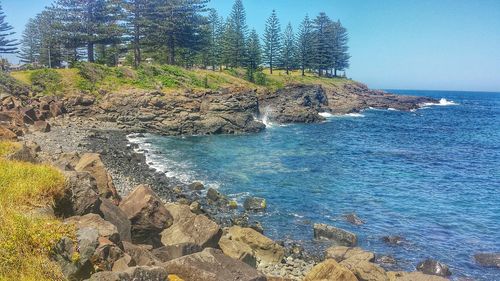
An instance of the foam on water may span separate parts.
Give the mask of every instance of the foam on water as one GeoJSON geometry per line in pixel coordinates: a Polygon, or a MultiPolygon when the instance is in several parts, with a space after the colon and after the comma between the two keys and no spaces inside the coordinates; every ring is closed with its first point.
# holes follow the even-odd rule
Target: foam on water
{"type": "Polygon", "coordinates": [[[455,102],[450,100],[450,101],[445,98],[441,98],[439,101],[439,103],[424,103],[421,105],[425,107],[432,106],[451,106],[458,105],[460,104],[456,103],[455,102]]]}

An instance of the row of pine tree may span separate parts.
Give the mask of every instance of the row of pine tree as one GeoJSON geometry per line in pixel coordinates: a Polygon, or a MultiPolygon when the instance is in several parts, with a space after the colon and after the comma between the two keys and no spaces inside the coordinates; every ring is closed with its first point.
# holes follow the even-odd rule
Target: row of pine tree
{"type": "MultiPolygon", "coordinates": [[[[208,0],[55,0],[52,6],[47,8],[29,21],[23,33],[19,55],[23,62],[51,67],[59,67],[65,62],[72,63],[82,60],[110,65],[117,65],[121,57],[126,57],[128,63],[136,67],[143,63],[144,58],[152,58],[155,62],[192,67],[203,67],[216,69],[244,67],[253,72],[265,66],[272,72],[277,68],[282,69],[288,74],[291,70],[311,71],[323,75],[337,75],[337,71],[342,71],[349,67],[348,40],[347,30],[341,25],[340,21],[333,21],[325,13],[321,13],[315,18],[304,17],[297,34],[293,29],[290,22],[283,31],[277,14],[274,10],[267,20],[264,34],[260,37],[254,29],[249,30],[246,21],[246,14],[242,0],[235,0],[232,10],[227,19],[220,17],[216,10],[207,8],[208,0]]],[[[16,52],[15,43],[3,37],[10,44],[9,51],[16,52]]],[[[3,14],[0,19],[5,24],[3,14]]]]}

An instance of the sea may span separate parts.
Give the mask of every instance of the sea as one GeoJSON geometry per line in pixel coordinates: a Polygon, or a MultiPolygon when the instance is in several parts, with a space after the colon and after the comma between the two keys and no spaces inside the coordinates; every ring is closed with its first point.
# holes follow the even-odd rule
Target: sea
{"type": "Polygon", "coordinates": [[[313,240],[313,223],[324,223],[345,229],[358,235],[359,246],[380,255],[390,255],[397,260],[396,269],[413,271],[418,263],[428,258],[437,259],[451,268],[453,281],[465,278],[484,281],[500,281],[500,269],[483,267],[476,264],[474,254],[482,252],[500,252],[500,93],[437,91],[389,90],[393,93],[432,97],[440,100],[439,104],[428,104],[412,112],[389,110],[368,109],[360,113],[337,116],[323,113],[327,121],[316,124],[304,124],[282,125],[266,122],[267,129],[259,134],[179,137],[167,137],[151,135],[131,139],[147,151],[147,158],[151,166],[185,182],[202,181],[206,186],[216,188],[242,205],[247,196],[264,197],[267,201],[267,212],[253,215],[262,223],[266,235],[277,240],[290,239],[300,241],[306,248],[320,251],[329,246],[313,240]],[[366,223],[357,226],[345,221],[344,215],[354,213],[366,223]],[[389,245],[382,240],[383,236],[401,236],[404,240],[400,245],[389,245]]]}

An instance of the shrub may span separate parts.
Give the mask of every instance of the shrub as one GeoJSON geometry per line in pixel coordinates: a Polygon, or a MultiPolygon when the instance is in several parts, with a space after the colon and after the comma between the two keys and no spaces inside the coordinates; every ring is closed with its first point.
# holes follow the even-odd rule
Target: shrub
{"type": "Polygon", "coordinates": [[[256,84],[259,85],[265,86],[267,83],[266,79],[266,75],[262,72],[259,71],[254,74],[254,79],[256,84]]]}
{"type": "Polygon", "coordinates": [[[61,83],[62,79],[61,75],[54,69],[38,69],[40,70],[35,70],[31,73],[30,78],[32,86],[32,90],[36,93],[41,93],[45,95],[56,95],[61,94],[62,87],[61,83]]]}

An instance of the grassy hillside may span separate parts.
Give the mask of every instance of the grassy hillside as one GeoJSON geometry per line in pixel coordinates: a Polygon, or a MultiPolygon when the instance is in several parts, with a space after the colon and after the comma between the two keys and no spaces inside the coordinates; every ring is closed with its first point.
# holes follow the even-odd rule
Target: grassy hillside
{"type": "Polygon", "coordinates": [[[0,280],[65,280],[59,267],[49,259],[52,247],[64,236],[74,237],[74,229],[70,226],[62,224],[59,220],[48,217],[32,215],[34,209],[52,204],[55,197],[61,195],[64,189],[65,181],[63,175],[53,168],[48,166],[7,160],[3,158],[21,147],[19,144],[10,142],[0,142],[0,272],[0,280]]]}
{"type": "Polygon", "coordinates": [[[303,78],[298,70],[288,75],[283,71],[276,71],[271,75],[267,69],[257,76],[258,83],[251,83],[245,79],[246,73],[244,69],[230,69],[222,71],[216,71],[197,69],[190,70],[176,66],[164,65],[145,65],[136,70],[126,67],[108,67],[100,65],[85,63],[81,63],[74,68],[53,70],[49,69],[12,72],[12,76],[25,84],[30,86],[35,93],[64,95],[82,92],[89,92],[97,95],[104,92],[118,92],[132,89],[159,90],[166,93],[173,92],[183,89],[197,90],[208,89],[216,89],[232,87],[257,89],[261,91],[278,89],[290,84],[298,83],[307,84],[320,84],[326,87],[336,87],[353,81],[343,78],[330,78],[318,77],[313,74],[308,74],[303,78]]]}

